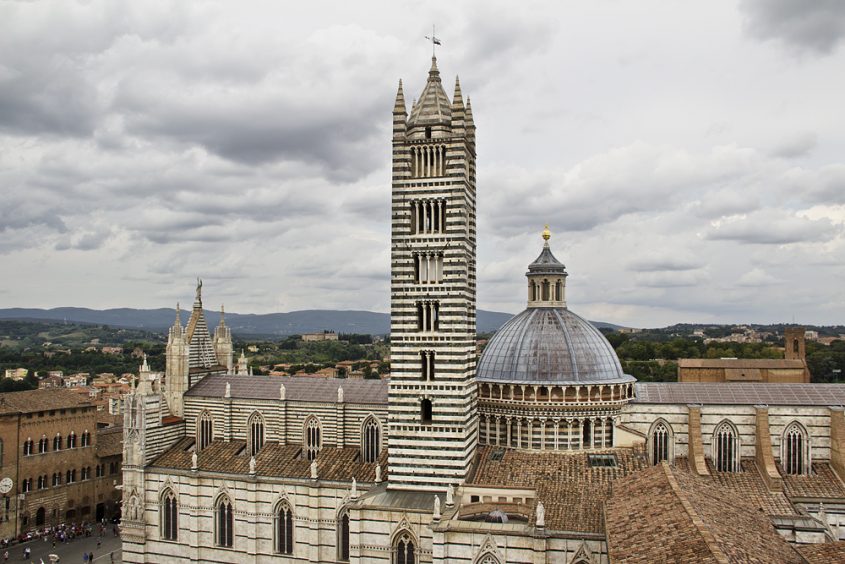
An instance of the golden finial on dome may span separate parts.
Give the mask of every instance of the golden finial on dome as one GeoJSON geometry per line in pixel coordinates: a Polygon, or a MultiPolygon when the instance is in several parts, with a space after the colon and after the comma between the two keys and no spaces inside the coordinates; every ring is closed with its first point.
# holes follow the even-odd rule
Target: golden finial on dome
{"type": "Polygon", "coordinates": [[[545,241],[547,241],[551,238],[551,233],[548,225],[545,225],[545,228],[542,233],[542,236],[545,241]]]}

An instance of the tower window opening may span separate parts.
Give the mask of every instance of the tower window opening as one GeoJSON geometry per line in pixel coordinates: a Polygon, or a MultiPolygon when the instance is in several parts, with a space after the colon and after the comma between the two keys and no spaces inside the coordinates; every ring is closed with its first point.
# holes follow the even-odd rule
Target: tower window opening
{"type": "Polygon", "coordinates": [[[432,403],[430,399],[425,398],[421,402],[421,406],[420,410],[421,416],[421,422],[424,424],[431,424],[433,419],[433,412],[432,403]]]}
{"type": "Polygon", "coordinates": [[[426,380],[435,380],[435,351],[420,351],[421,377],[426,380]]]}
{"type": "Polygon", "coordinates": [[[432,135],[432,128],[429,126],[428,125],[425,129],[425,138],[427,139],[431,139],[432,135]]]}
{"type": "Polygon", "coordinates": [[[321,426],[319,421],[316,416],[312,416],[305,422],[304,439],[304,444],[307,460],[314,460],[321,447],[321,426]]]}

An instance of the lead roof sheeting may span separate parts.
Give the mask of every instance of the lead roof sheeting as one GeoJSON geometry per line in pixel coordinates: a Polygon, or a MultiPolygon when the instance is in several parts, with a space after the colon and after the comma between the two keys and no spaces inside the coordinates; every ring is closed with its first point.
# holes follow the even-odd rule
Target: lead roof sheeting
{"type": "Polygon", "coordinates": [[[187,392],[186,396],[223,398],[227,382],[231,383],[231,397],[237,399],[280,400],[280,384],[285,384],[287,400],[337,403],[337,388],[343,386],[345,403],[352,403],[376,405],[387,405],[388,380],[358,380],[299,377],[283,377],[260,375],[215,375],[204,378],[187,392]]]}
{"type": "Polygon", "coordinates": [[[511,319],[490,339],[480,359],[477,371],[477,380],[504,381],[520,383],[571,383],[576,384],[633,381],[631,377],[624,374],[615,352],[607,340],[592,324],[565,308],[529,308],[511,319]]]}
{"type": "Polygon", "coordinates": [[[845,405],[845,384],[799,384],[757,383],[637,383],[635,403],[669,404],[750,405],[797,405],[830,406],[845,405]]]}

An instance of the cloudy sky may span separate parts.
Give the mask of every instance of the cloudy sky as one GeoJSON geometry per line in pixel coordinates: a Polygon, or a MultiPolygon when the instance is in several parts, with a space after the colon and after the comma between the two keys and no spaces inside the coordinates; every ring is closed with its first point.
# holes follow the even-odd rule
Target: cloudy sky
{"type": "Polygon", "coordinates": [[[430,47],[423,38],[435,22],[443,44],[437,59],[450,95],[456,73],[471,99],[478,129],[479,308],[516,312],[523,308],[525,267],[540,251],[542,226],[550,223],[554,253],[567,265],[569,306],[587,317],[634,326],[658,326],[676,322],[766,322],[845,323],[845,1],[741,0],[737,2],[613,1],[575,2],[158,2],[137,2],[0,2],[0,307],[172,307],[176,301],[191,302],[195,277],[204,277],[206,306],[258,313],[317,308],[388,310],[390,117],[398,79],[403,77],[407,101],[420,94],[429,65],[430,47]]]}

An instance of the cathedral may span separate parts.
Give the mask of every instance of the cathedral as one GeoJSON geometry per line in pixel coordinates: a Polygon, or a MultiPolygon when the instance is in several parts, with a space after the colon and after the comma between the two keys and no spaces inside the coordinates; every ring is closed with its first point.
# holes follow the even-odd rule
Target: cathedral
{"type": "Polygon", "coordinates": [[[392,115],[391,376],[388,380],[316,379],[249,375],[244,358],[234,364],[231,334],[222,316],[212,338],[203,313],[201,284],[186,328],[178,316],[169,332],[164,375],[145,369],[125,405],[122,539],[124,562],[304,562],[408,564],[579,564],[689,562],[845,562],[845,558],[845,385],[751,382],[639,383],[623,371],[613,348],[595,327],[567,307],[566,267],[553,255],[549,230],[544,230],[538,257],[527,266],[526,308],[500,328],[480,356],[476,352],[476,131],[470,102],[457,81],[450,100],[433,57],[423,90],[408,110],[400,80],[392,115]]]}

